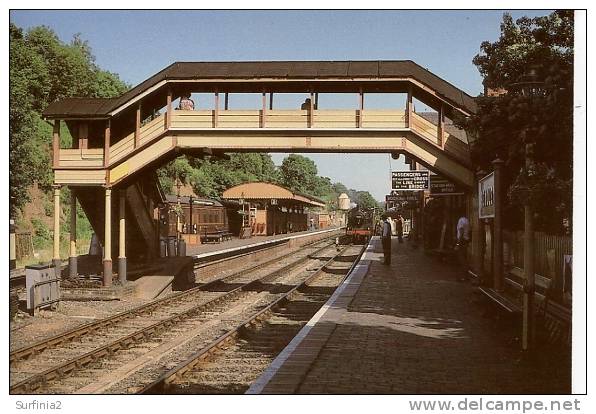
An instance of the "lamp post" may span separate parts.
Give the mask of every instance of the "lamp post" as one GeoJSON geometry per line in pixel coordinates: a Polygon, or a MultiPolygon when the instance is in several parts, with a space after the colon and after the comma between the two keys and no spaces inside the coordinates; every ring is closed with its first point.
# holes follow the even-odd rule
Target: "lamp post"
{"type": "MultiPolygon", "coordinates": [[[[534,305],[535,283],[534,260],[534,213],[531,198],[531,178],[534,174],[534,159],[535,129],[531,119],[530,124],[524,130],[523,134],[525,162],[524,170],[526,177],[526,184],[524,200],[524,272],[523,295],[523,315],[522,348],[525,352],[533,347],[535,335],[535,312],[534,305]]],[[[544,82],[538,80],[536,67],[530,67],[529,71],[522,77],[522,81],[512,85],[518,95],[529,100],[529,105],[531,116],[536,108],[535,103],[535,98],[545,96],[544,82]]]]}
{"type": "Polygon", "coordinates": [[[176,239],[179,240],[180,238],[180,230],[181,224],[180,217],[181,213],[180,192],[181,183],[179,178],[177,174],[176,178],[177,196],[177,202],[176,223],[176,239]]]}
{"type": "Polygon", "coordinates": [[[191,234],[194,233],[193,230],[193,197],[191,194],[189,197],[189,230],[186,232],[191,234]]]}

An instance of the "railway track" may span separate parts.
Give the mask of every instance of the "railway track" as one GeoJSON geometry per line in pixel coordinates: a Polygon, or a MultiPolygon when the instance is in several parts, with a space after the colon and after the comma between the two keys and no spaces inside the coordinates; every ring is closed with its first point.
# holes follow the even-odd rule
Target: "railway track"
{"type": "Polygon", "coordinates": [[[17,350],[10,354],[11,366],[11,393],[51,392],[66,393],[77,390],[77,386],[87,381],[63,379],[89,367],[94,366],[86,374],[89,380],[105,369],[113,369],[109,363],[104,367],[94,367],[103,361],[130,349],[133,359],[155,347],[161,342],[188,330],[196,324],[201,325],[219,312],[223,302],[240,301],[252,291],[258,291],[270,281],[280,277],[309,260],[309,256],[316,255],[329,246],[329,240],[307,246],[297,252],[273,259],[237,273],[220,278],[187,291],[154,301],[142,306],[81,327],[25,348],[17,350]],[[63,385],[53,386],[54,382],[63,385]]]}
{"type": "Polygon", "coordinates": [[[360,257],[366,246],[357,248],[353,246],[345,249],[325,263],[318,271],[270,304],[252,315],[208,345],[185,360],[153,382],[137,392],[144,394],[235,394],[244,393],[306,323],[330,297],[360,257]]]}

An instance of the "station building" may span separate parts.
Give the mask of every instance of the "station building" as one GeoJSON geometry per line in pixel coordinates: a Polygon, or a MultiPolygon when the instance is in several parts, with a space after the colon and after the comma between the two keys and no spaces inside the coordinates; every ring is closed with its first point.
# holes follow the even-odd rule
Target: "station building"
{"type": "Polygon", "coordinates": [[[326,207],[324,201],[312,196],[296,193],[284,187],[275,184],[264,182],[253,182],[235,186],[228,189],[222,195],[223,200],[239,202],[242,209],[245,222],[244,227],[250,227],[252,235],[272,235],[309,230],[308,212],[326,207]]]}

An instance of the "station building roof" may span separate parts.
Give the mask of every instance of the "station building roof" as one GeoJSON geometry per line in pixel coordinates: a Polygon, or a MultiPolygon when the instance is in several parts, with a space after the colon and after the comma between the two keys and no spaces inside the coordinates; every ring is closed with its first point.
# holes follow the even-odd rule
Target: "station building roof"
{"type": "Polygon", "coordinates": [[[319,207],[325,207],[325,201],[312,196],[293,192],[285,187],[270,183],[264,182],[254,182],[237,185],[224,191],[222,197],[224,199],[264,200],[271,199],[286,200],[290,200],[310,206],[319,207]]]}
{"type": "Polygon", "coordinates": [[[232,92],[247,92],[247,85],[260,82],[285,80],[291,83],[318,81],[338,81],[332,89],[321,89],[321,92],[347,92],[354,80],[365,80],[384,81],[413,79],[422,85],[422,89],[429,88],[448,103],[469,113],[476,113],[476,104],[474,98],[445,80],[410,60],[378,60],[374,61],[260,61],[238,62],[175,62],[118,97],[112,98],[66,98],[51,104],[43,113],[46,118],[98,118],[112,116],[127,104],[139,99],[167,82],[174,82],[184,87],[184,82],[201,81],[212,83],[214,88],[232,92]]]}
{"type": "MultiPolygon", "coordinates": [[[[193,206],[203,207],[221,207],[223,206],[221,202],[217,200],[197,197],[193,197],[193,206]]],[[[172,204],[176,204],[178,201],[178,196],[169,194],[165,197],[167,203],[172,204]]],[[[181,204],[186,205],[190,203],[190,196],[180,196],[179,199],[181,204]]]]}

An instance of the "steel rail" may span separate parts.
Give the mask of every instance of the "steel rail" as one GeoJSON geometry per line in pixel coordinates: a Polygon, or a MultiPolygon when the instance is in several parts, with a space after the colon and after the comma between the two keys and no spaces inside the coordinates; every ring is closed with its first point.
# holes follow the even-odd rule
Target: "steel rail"
{"type": "MultiPolygon", "coordinates": [[[[34,375],[10,387],[10,394],[31,392],[47,382],[67,375],[75,369],[82,367],[92,362],[116,352],[120,349],[126,348],[133,344],[147,339],[156,334],[197,313],[207,311],[223,301],[268,281],[277,277],[311,259],[311,254],[304,257],[258,279],[248,282],[202,304],[191,307],[185,311],[164,319],[98,348],[34,375]]],[[[327,245],[315,251],[315,254],[331,247],[331,245],[327,245]]],[[[221,282],[221,278],[209,283],[209,285],[221,282]]]]}
{"type": "MultiPolygon", "coordinates": [[[[220,348],[238,338],[241,334],[243,330],[255,325],[273,313],[274,309],[283,304],[289,302],[294,295],[302,288],[322,275],[329,264],[333,262],[349,248],[349,246],[344,248],[321,266],[316,272],[284,294],[273,302],[254,314],[226,333],[221,336],[177,366],[173,368],[153,382],[139,390],[136,394],[161,394],[166,393],[171,384],[186,373],[190,371],[199,364],[207,359],[220,348]]],[[[344,278],[351,272],[365,250],[367,245],[364,245],[351,267],[348,269],[344,278]]]]}
{"type": "MultiPolygon", "coordinates": [[[[245,269],[198,286],[194,288],[163,298],[159,298],[129,310],[121,312],[101,320],[87,323],[80,326],[25,347],[10,352],[9,361],[11,363],[28,358],[43,351],[48,348],[69,342],[88,334],[98,331],[100,329],[108,327],[127,319],[152,311],[158,307],[168,305],[203,291],[207,288],[227,279],[237,277],[245,273],[254,271],[280,260],[287,258],[296,254],[296,252],[292,252],[285,255],[268,260],[245,269]]],[[[326,237],[323,241],[319,240],[301,247],[301,250],[310,248],[319,243],[330,240],[326,237]]]]}

